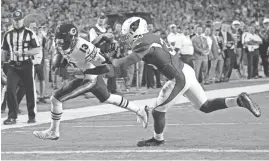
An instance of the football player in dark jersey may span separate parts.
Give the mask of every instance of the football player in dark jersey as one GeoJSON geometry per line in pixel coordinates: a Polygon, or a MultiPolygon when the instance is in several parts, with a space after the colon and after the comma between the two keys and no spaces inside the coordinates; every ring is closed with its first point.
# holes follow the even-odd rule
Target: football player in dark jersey
{"type": "Polygon", "coordinates": [[[168,80],[162,88],[154,104],[149,107],[153,107],[152,113],[154,124],[154,135],[151,139],[140,141],[138,142],[137,146],[157,146],[165,143],[163,133],[165,125],[165,116],[168,109],[170,107],[184,94],[195,106],[199,110],[205,113],[209,113],[214,111],[231,107],[239,107],[247,109],[257,117],[261,115],[259,108],[255,105],[246,93],[242,93],[234,98],[225,98],[207,99],[205,92],[197,80],[193,69],[188,65],[183,63],[179,58],[179,56],[175,51],[168,47],[164,40],[160,38],[160,36],[155,35],[147,30],[147,22],[143,19],[139,17],[131,17],[124,22],[122,26],[122,33],[123,40],[131,46],[132,50],[132,54],[120,59],[111,59],[112,64],[115,66],[120,66],[127,67],[141,60],[148,64],[155,66],[168,80]]]}

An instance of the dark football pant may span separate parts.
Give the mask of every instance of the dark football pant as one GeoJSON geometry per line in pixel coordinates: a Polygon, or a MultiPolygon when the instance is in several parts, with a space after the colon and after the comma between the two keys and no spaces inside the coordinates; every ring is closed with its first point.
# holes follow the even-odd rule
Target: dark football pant
{"type": "Polygon", "coordinates": [[[225,54],[226,55],[224,61],[224,78],[225,80],[229,80],[231,76],[232,72],[233,69],[235,64],[236,64],[236,56],[233,49],[226,49],[225,54]]]}
{"type": "Polygon", "coordinates": [[[100,102],[104,102],[109,98],[110,94],[107,89],[107,87],[103,79],[103,76],[100,75],[94,80],[83,79],[77,78],[67,84],[60,89],[55,92],[54,97],[61,102],[64,102],[70,99],[75,98],[86,93],[91,92],[98,98],[100,102]]]}
{"type": "Polygon", "coordinates": [[[35,77],[36,75],[39,81],[44,81],[45,79],[45,77],[44,64],[37,64],[34,66],[35,70],[35,77]]]}
{"type": "Polygon", "coordinates": [[[18,119],[17,118],[17,111],[18,107],[17,94],[18,85],[21,80],[25,87],[26,99],[29,119],[35,119],[36,111],[36,94],[34,76],[34,67],[30,59],[25,61],[19,63],[21,64],[16,64],[15,62],[11,62],[8,68],[7,77],[7,102],[9,110],[8,114],[8,118],[18,119]]]}
{"type": "Polygon", "coordinates": [[[267,48],[263,49],[265,48],[260,48],[260,54],[262,61],[262,63],[264,71],[265,76],[268,76],[269,78],[269,55],[267,55],[267,48]]]}

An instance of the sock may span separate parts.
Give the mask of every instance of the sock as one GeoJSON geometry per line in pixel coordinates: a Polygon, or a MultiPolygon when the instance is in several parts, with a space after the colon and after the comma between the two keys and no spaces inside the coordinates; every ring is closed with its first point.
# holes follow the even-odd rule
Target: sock
{"type": "Polygon", "coordinates": [[[140,110],[140,107],[139,107],[133,103],[128,101],[127,99],[121,96],[113,94],[110,94],[110,97],[105,101],[112,104],[113,104],[122,108],[128,109],[128,110],[133,112],[136,113],[140,110]]]}
{"type": "Polygon", "coordinates": [[[51,116],[52,120],[50,128],[51,132],[52,131],[60,132],[59,131],[60,122],[63,110],[62,106],[62,102],[58,101],[53,95],[51,98],[51,116]]]}
{"type": "Polygon", "coordinates": [[[154,110],[153,109],[152,114],[154,121],[154,137],[155,139],[160,141],[163,140],[164,140],[163,131],[164,131],[165,123],[165,114],[166,114],[165,112],[161,112],[154,110]]]}
{"type": "Polygon", "coordinates": [[[154,132],[154,138],[159,141],[160,141],[164,140],[164,136],[163,133],[157,134],[154,132]]]}
{"type": "Polygon", "coordinates": [[[201,106],[200,111],[205,112],[203,113],[208,113],[218,110],[228,108],[228,106],[226,104],[226,98],[218,98],[216,99],[208,100],[201,106]]]}
{"type": "Polygon", "coordinates": [[[233,107],[242,107],[238,98],[225,98],[225,103],[228,108],[233,107]]]}

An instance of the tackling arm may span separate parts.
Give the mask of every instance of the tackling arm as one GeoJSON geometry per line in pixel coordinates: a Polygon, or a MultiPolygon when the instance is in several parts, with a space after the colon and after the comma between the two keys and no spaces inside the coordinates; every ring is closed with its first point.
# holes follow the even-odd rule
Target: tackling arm
{"type": "Polygon", "coordinates": [[[124,68],[124,69],[131,65],[136,63],[142,60],[142,59],[146,54],[154,52],[155,49],[149,44],[146,44],[140,43],[133,49],[132,53],[125,57],[118,59],[112,59],[111,62],[115,67],[120,67],[120,66],[124,68]]]}
{"type": "Polygon", "coordinates": [[[138,55],[138,54],[133,53],[125,57],[118,59],[112,59],[112,61],[111,61],[113,65],[113,66],[118,67],[122,66],[124,69],[131,65],[136,63],[140,61],[141,59],[138,55]]]}
{"type": "Polygon", "coordinates": [[[106,65],[96,66],[95,68],[87,69],[83,72],[84,74],[99,75],[107,73],[110,71],[110,68],[108,64],[104,64],[106,65]]]}
{"type": "Polygon", "coordinates": [[[96,37],[91,43],[97,47],[99,48],[100,44],[104,43],[105,42],[112,41],[114,37],[113,35],[109,33],[104,33],[106,34],[102,34],[96,37]]]}

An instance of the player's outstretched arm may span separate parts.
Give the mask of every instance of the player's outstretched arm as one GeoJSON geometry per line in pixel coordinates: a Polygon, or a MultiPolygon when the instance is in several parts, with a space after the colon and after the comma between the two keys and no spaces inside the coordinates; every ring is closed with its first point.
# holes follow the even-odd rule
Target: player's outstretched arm
{"type": "Polygon", "coordinates": [[[87,69],[83,72],[84,74],[99,75],[107,73],[110,71],[110,68],[108,64],[104,64],[106,65],[96,66],[95,68],[87,69]]]}
{"type": "Polygon", "coordinates": [[[112,59],[111,62],[113,65],[113,66],[118,67],[123,67],[124,69],[131,65],[136,63],[140,61],[141,60],[139,56],[137,54],[133,53],[125,57],[118,59],[112,59]]]}
{"type": "Polygon", "coordinates": [[[102,43],[107,42],[113,41],[114,37],[113,34],[107,33],[103,34],[102,34],[96,37],[91,43],[97,47],[99,48],[102,43]]]}

